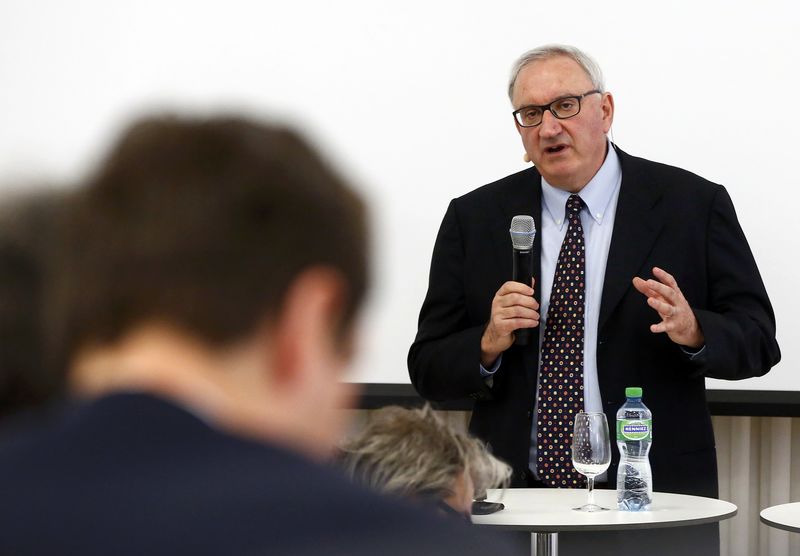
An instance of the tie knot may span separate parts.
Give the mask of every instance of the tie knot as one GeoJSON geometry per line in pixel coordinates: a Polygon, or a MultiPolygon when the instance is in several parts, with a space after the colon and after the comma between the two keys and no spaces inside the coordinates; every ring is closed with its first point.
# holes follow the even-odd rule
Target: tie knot
{"type": "Polygon", "coordinates": [[[568,199],[566,205],[566,210],[570,215],[574,215],[578,214],[584,205],[583,201],[579,195],[573,194],[568,199]]]}

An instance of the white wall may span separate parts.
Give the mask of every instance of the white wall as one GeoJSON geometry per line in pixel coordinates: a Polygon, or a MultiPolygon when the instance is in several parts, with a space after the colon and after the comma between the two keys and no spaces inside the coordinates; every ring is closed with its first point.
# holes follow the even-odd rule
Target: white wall
{"type": "Polygon", "coordinates": [[[800,303],[793,287],[798,269],[794,222],[799,214],[797,152],[800,145],[799,12],[795,2],[776,0],[754,2],[709,0],[660,2],[575,0],[569,3],[524,1],[414,0],[392,3],[353,0],[273,2],[170,0],[109,1],[4,0],[0,5],[0,174],[6,181],[24,176],[76,178],[131,113],[154,106],[198,110],[224,107],[284,119],[304,127],[360,186],[374,208],[375,242],[382,246],[376,263],[376,286],[365,322],[364,351],[352,378],[367,382],[408,382],[404,357],[416,330],[417,313],[426,289],[430,251],[448,199],[524,167],[504,88],[512,59],[528,48],[548,42],[567,42],[586,49],[600,61],[617,105],[614,139],[628,152],[684,167],[728,186],[775,306],[784,361],[763,379],[710,386],[800,390],[797,316],[800,303]]]}

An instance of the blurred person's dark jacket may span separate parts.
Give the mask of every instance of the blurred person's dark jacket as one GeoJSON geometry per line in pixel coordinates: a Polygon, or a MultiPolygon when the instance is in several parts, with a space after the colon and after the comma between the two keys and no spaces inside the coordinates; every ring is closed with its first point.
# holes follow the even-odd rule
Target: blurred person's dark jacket
{"type": "Polygon", "coordinates": [[[0,553],[20,555],[68,554],[93,555],[172,555],[179,554],[294,555],[508,554],[503,546],[463,525],[417,507],[388,499],[348,482],[337,470],[316,464],[283,448],[235,437],[210,427],[201,417],[162,399],[142,394],[118,394],[87,403],[73,402],[52,420],[5,433],[0,448],[0,492],[15,503],[0,505],[0,553]]]}

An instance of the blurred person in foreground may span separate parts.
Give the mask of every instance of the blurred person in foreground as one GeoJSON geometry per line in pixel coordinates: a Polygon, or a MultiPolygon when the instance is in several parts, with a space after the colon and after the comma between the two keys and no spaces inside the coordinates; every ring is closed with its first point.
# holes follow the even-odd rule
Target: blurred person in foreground
{"type": "Polygon", "coordinates": [[[377,490],[424,502],[431,502],[447,514],[454,514],[469,520],[474,499],[485,497],[487,489],[507,486],[512,469],[490,454],[484,444],[475,438],[457,431],[443,420],[427,405],[420,409],[407,409],[399,407],[388,407],[375,411],[366,425],[341,445],[341,462],[348,474],[358,481],[377,490]]]}
{"type": "Polygon", "coordinates": [[[14,192],[0,204],[0,419],[48,403],[61,393],[61,373],[55,372],[46,354],[46,342],[43,319],[44,309],[43,297],[50,275],[51,260],[57,248],[56,222],[61,205],[66,196],[65,192],[47,188],[37,188],[32,192],[14,192]]]}
{"type": "Polygon", "coordinates": [[[141,120],[126,132],[76,197],[64,218],[65,247],[58,268],[61,279],[52,294],[54,332],[68,366],[70,387],[78,398],[35,426],[5,432],[0,439],[0,487],[4,502],[0,511],[0,554],[194,554],[481,554],[498,546],[459,524],[448,523],[350,484],[341,472],[321,465],[341,433],[345,406],[353,402],[354,387],[340,382],[354,347],[353,324],[367,286],[365,209],[356,194],[292,131],[233,118],[194,119],[164,117],[141,120]]]}

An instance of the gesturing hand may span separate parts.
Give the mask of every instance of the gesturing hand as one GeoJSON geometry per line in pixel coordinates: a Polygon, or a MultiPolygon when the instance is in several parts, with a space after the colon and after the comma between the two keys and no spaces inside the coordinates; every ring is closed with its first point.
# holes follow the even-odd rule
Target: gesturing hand
{"type": "Polygon", "coordinates": [[[481,364],[486,368],[491,367],[498,356],[513,344],[515,338],[514,331],[523,328],[536,328],[539,324],[539,304],[533,297],[533,288],[521,283],[513,281],[508,281],[503,284],[497,292],[492,302],[490,319],[481,339],[481,364]]]}
{"type": "Polygon", "coordinates": [[[662,322],[651,325],[650,330],[655,333],[666,332],[670,339],[677,344],[692,348],[699,348],[704,345],[704,336],[692,309],[683,295],[673,275],[655,266],[653,270],[654,279],[644,280],[638,277],[633,278],[633,286],[641,293],[646,296],[648,305],[659,313],[662,322]]]}

